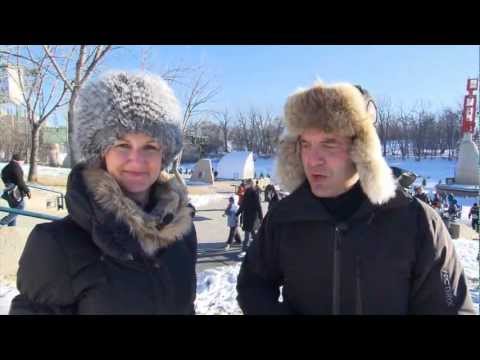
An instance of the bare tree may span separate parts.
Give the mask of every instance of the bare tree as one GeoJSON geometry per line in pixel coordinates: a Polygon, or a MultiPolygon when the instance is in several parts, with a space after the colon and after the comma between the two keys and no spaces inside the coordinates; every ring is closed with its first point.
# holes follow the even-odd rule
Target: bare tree
{"type": "Polygon", "coordinates": [[[403,160],[408,157],[409,153],[410,145],[410,125],[412,121],[412,116],[404,111],[402,106],[399,111],[398,121],[399,129],[399,136],[398,141],[402,159],[403,160]]]}
{"type": "Polygon", "coordinates": [[[216,120],[220,127],[222,134],[223,143],[225,152],[228,152],[228,141],[230,133],[230,128],[232,120],[231,116],[229,114],[228,109],[225,109],[221,112],[219,112],[215,113],[216,120]]]}
{"type": "MultiPolygon", "coordinates": [[[[199,115],[211,112],[208,108],[208,104],[219,92],[219,87],[213,85],[211,79],[207,77],[205,69],[200,67],[199,69],[195,71],[191,82],[188,86],[187,90],[183,99],[184,110],[181,125],[182,136],[185,136],[189,130],[189,128],[194,121],[199,115]]],[[[177,179],[184,184],[184,181],[178,170],[181,162],[183,151],[181,151],[172,163],[172,170],[177,179]]]]}
{"type": "Polygon", "coordinates": [[[390,130],[393,119],[393,113],[390,98],[382,98],[378,103],[378,109],[377,111],[378,115],[377,120],[377,124],[376,124],[380,139],[383,146],[383,156],[387,156],[387,148],[391,139],[390,136],[390,130]]]}
{"type": "Polygon", "coordinates": [[[71,166],[73,166],[78,162],[79,156],[72,147],[74,116],[74,107],[77,100],[79,91],[86,81],[92,74],[107,54],[113,49],[111,45],[81,45],[70,47],[65,47],[66,55],[56,54],[52,51],[52,47],[48,45],[43,45],[43,49],[45,53],[58,75],[63,81],[66,88],[70,93],[70,98],[68,104],[67,122],[68,130],[68,142],[70,150],[70,158],[71,166]],[[69,66],[73,59],[75,59],[75,67],[69,66]]]}
{"type": "Polygon", "coordinates": [[[245,149],[248,151],[252,151],[258,154],[269,155],[274,154],[280,135],[283,130],[282,119],[279,117],[274,117],[269,110],[261,111],[252,107],[248,112],[239,111],[236,116],[235,126],[232,126],[230,132],[232,141],[236,148],[245,149]]]}
{"type": "Polygon", "coordinates": [[[242,111],[239,111],[236,118],[238,126],[236,133],[237,137],[237,142],[240,146],[248,151],[253,151],[253,143],[252,130],[251,130],[248,118],[242,111]]]}
{"type": "Polygon", "coordinates": [[[440,114],[438,123],[439,127],[442,131],[442,142],[443,147],[441,150],[442,153],[445,149],[448,149],[448,159],[451,160],[454,156],[454,151],[459,140],[461,135],[460,132],[460,122],[461,118],[462,110],[455,111],[449,108],[445,108],[440,114]]]}
{"type": "Polygon", "coordinates": [[[22,96],[25,109],[26,117],[30,126],[31,134],[31,143],[29,161],[30,166],[28,176],[28,181],[37,181],[37,160],[39,141],[39,130],[51,114],[60,107],[67,104],[63,101],[67,90],[62,81],[51,70],[51,65],[46,55],[29,46],[16,46],[15,52],[9,52],[10,56],[13,58],[19,81],[19,86],[22,96]]]}

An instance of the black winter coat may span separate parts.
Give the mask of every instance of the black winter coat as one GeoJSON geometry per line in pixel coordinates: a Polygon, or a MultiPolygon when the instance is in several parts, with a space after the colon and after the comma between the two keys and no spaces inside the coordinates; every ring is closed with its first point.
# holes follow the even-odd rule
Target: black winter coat
{"type": "Polygon", "coordinates": [[[242,230],[249,232],[254,231],[263,219],[263,214],[258,193],[254,188],[248,188],[246,191],[237,214],[238,215],[242,214],[242,230]]]}
{"type": "Polygon", "coordinates": [[[347,222],[335,222],[317,198],[311,192],[307,181],[301,187],[278,203],[266,216],[257,237],[252,243],[242,264],[237,283],[239,305],[245,314],[475,314],[462,266],[456,255],[453,243],[443,222],[433,209],[398,189],[395,198],[381,206],[375,206],[367,199],[347,222]],[[281,285],[283,301],[279,301],[281,285]]]}
{"type": "Polygon", "coordinates": [[[23,197],[30,193],[28,186],[25,184],[23,171],[20,165],[16,161],[12,160],[2,169],[1,176],[2,180],[4,184],[11,183],[17,185],[23,197]]]}
{"type": "Polygon", "coordinates": [[[20,260],[17,278],[17,286],[20,293],[12,302],[10,314],[193,314],[196,289],[195,271],[197,240],[191,216],[192,209],[186,205],[185,192],[174,187],[172,183],[157,183],[151,196],[152,200],[149,213],[145,211],[123,195],[115,180],[103,170],[86,169],[82,164],[73,169],[69,177],[66,199],[69,216],[59,221],[37,225],[30,235],[20,260]]]}

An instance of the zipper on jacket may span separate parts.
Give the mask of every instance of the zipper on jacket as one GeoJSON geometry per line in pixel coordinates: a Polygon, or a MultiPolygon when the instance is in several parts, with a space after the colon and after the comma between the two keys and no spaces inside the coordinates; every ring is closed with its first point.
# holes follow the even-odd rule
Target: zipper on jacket
{"type": "Polygon", "coordinates": [[[340,314],[340,304],[341,282],[341,254],[342,236],[342,232],[346,231],[348,227],[346,223],[340,223],[335,226],[334,246],[333,277],[333,285],[332,314],[336,315],[340,314]]]}
{"type": "Polygon", "coordinates": [[[362,293],[361,284],[361,261],[359,256],[356,256],[355,272],[356,284],[355,308],[355,310],[356,315],[362,315],[363,313],[362,293]]]}
{"type": "Polygon", "coordinates": [[[147,272],[150,279],[151,286],[153,298],[154,307],[156,310],[156,314],[161,314],[161,304],[163,300],[164,296],[162,296],[160,289],[158,289],[157,279],[159,275],[158,276],[158,271],[161,266],[155,259],[151,259],[141,254],[141,260],[144,266],[144,271],[147,272]]]}

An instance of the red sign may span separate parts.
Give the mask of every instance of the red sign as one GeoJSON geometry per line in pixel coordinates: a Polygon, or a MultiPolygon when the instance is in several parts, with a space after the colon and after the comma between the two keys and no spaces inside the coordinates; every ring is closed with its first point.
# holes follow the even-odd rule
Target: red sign
{"type": "Polygon", "coordinates": [[[467,84],[467,90],[468,92],[472,92],[478,89],[478,79],[468,79],[467,84]]]}
{"type": "Polygon", "coordinates": [[[468,95],[466,95],[464,99],[464,103],[462,123],[462,133],[474,133],[475,122],[477,97],[472,93],[478,89],[478,79],[468,79],[467,83],[467,87],[468,95]]]}

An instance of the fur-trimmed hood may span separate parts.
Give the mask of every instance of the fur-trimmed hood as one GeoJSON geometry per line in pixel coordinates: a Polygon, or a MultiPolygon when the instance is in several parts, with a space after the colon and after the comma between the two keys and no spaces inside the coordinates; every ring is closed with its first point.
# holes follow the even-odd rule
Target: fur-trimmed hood
{"type": "Polygon", "coordinates": [[[132,259],[132,254],[141,250],[149,256],[153,256],[157,250],[165,248],[186,235],[192,230],[192,208],[187,206],[188,202],[186,188],[178,183],[174,178],[170,180],[159,179],[152,190],[153,203],[150,211],[146,212],[132,200],[124,195],[118,184],[110,174],[101,168],[93,168],[79,163],[71,172],[68,179],[66,201],[70,216],[86,231],[90,233],[93,241],[101,250],[113,257],[124,259],[132,259]]]}
{"type": "Polygon", "coordinates": [[[395,196],[396,183],[393,177],[392,172],[382,155],[381,144],[374,125],[374,119],[367,109],[367,102],[358,88],[353,85],[344,83],[329,85],[317,82],[312,88],[299,90],[289,97],[285,105],[285,130],[280,139],[276,169],[278,179],[284,189],[291,192],[298,188],[306,179],[297,145],[299,135],[307,128],[316,128],[328,132],[334,132],[353,138],[353,142],[350,154],[359,174],[360,182],[363,190],[373,204],[383,204],[395,196]]]}

